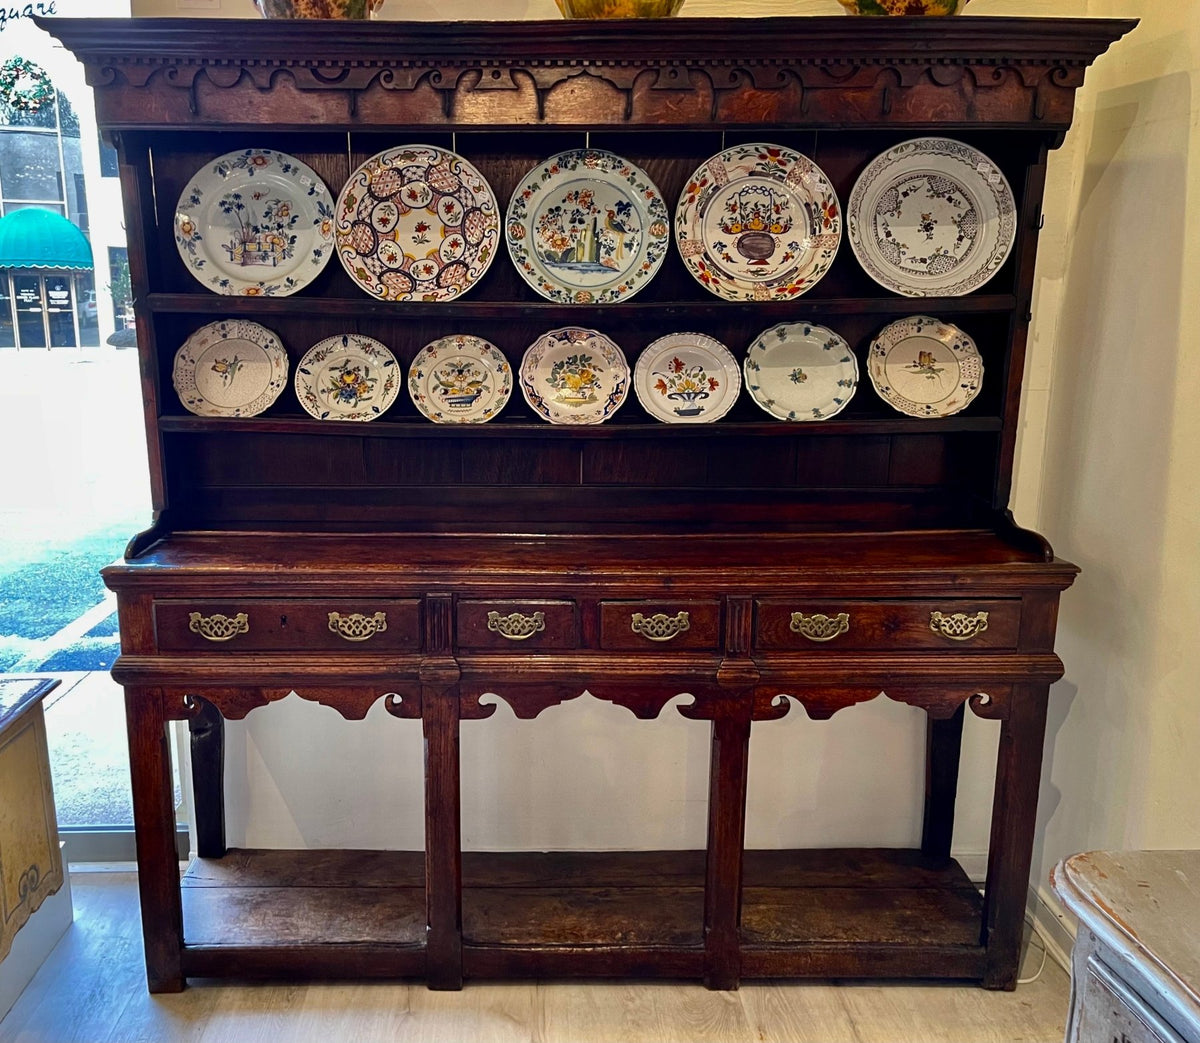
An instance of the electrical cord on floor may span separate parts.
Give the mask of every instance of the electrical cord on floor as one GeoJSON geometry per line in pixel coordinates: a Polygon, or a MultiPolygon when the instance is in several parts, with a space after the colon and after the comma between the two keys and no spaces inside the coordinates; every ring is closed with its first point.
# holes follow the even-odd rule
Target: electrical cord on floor
{"type": "Polygon", "coordinates": [[[1046,964],[1048,952],[1047,942],[1039,927],[1031,916],[1026,915],[1025,922],[1029,924],[1032,931],[1031,942],[1033,935],[1037,937],[1041,946],[1041,959],[1037,971],[1031,976],[1024,978],[1018,978],[1017,985],[1023,985],[1033,983],[1041,976],[1046,964]]]}

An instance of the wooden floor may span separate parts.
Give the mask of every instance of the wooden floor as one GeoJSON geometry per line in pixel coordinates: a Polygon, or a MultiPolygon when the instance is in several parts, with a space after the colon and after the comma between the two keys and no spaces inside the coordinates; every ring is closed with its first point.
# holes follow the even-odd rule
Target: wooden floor
{"type": "MultiPolygon", "coordinates": [[[[0,1026],[0,1043],[176,1043],[409,1043],[490,1043],[494,1041],[639,1043],[643,1041],[761,1043],[886,1043],[997,1041],[1001,1043],[1061,1043],[1069,993],[1066,973],[1050,960],[1039,980],[1012,993],[989,993],[976,987],[824,984],[745,985],[736,993],[712,993],[697,985],[585,983],[470,984],[460,993],[435,993],[418,986],[376,984],[308,985],[194,985],[180,994],[152,997],[145,992],[135,879],[126,873],[73,874],[76,922],[0,1026]]],[[[1037,969],[1037,944],[1025,959],[1037,969]]]]}

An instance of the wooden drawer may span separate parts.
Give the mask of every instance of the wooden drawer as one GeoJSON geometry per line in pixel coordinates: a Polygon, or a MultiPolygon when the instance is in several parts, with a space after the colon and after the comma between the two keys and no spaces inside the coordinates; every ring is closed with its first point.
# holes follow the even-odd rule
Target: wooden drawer
{"type": "Polygon", "coordinates": [[[158,646],[162,651],[205,650],[381,651],[416,650],[420,647],[420,604],[418,600],[258,600],[251,598],[226,601],[206,600],[164,600],[156,602],[154,609],[158,646]]]}
{"type": "Polygon", "coordinates": [[[488,648],[524,651],[539,649],[566,649],[578,647],[579,641],[578,614],[574,602],[537,600],[489,601],[464,600],[458,603],[456,614],[456,646],[460,648],[488,648]]]}
{"type": "Polygon", "coordinates": [[[652,648],[716,649],[721,645],[720,602],[715,601],[672,601],[654,602],[632,601],[609,601],[600,603],[600,645],[604,649],[641,650],[652,648]]]}
{"type": "Polygon", "coordinates": [[[774,599],[756,601],[755,647],[759,649],[810,649],[823,647],[833,649],[1015,649],[1019,635],[1020,604],[1019,600],[842,601],[835,599],[818,601],[774,599]]]}
{"type": "Polygon", "coordinates": [[[1129,985],[1093,954],[1088,958],[1082,982],[1077,983],[1079,992],[1075,1000],[1076,1022],[1069,1037],[1079,1043],[1113,1040],[1123,1043],[1184,1043],[1183,1039],[1129,985]]]}

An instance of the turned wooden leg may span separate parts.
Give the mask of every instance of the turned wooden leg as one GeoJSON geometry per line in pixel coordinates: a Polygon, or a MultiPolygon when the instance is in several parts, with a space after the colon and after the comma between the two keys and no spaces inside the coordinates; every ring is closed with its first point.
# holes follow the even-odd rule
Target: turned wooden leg
{"type": "Polygon", "coordinates": [[[983,942],[987,948],[987,964],[983,985],[988,989],[1015,990],[1029,882],[1047,709],[1048,685],[1023,685],[1014,687],[1010,712],[1001,727],[984,907],[983,942]]]}
{"type": "Polygon", "coordinates": [[[704,983],[708,989],[736,989],[740,981],[740,933],[742,878],[750,721],[748,712],[744,718],[719,717],[712,722],[704,924],[705,960],[704,983]]]}
{"type": "Polygon", "coordinates": [[[148,988],[151,993],[181,991],[184,985],[180,959],[183,935],[179,864],[175,844],[175,815],[169,747],[161,690],[155,688],[127,687],[125,692],[133,809],[135,822],[139,888],[148,988]]]}
{"type": "Polygon", "coordinates": [[[927,718],[926,766],[924,810],[921,850],[924,854],[940,858],[949,858],[951,850],[960,761],[965,706],[960,705],[953,715],[946,719],[927,718]]]}
{"type": "Polygon", "coordinates": [[[197,854],[203,858],[220,858],[226,854],[224,787],[224,719],[213,704],[199,697],[191,696],[196,710],[188,721],[190,738],[191,769],[194,804],[193,810],[197,841],[197,854]]]}

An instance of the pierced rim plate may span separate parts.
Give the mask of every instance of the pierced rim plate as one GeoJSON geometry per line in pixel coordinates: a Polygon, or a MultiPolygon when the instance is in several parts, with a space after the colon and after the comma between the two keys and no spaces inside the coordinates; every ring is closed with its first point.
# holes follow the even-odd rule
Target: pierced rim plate
{"type": "Polygon", "coordinates": [[[867,274],[881,286],[908,297],[965,295],[991,280],[1011,252],[1016,233],[1016,203],[1009,183],[997,166],[984,153],[955,139],[917,138],[898,145],[872,160],[855,183],[847,209],[848,234],[853,251],[867,274]]]}
{"type": "Polygon", "coordinates": [[[413,402],[423,415],[436,423],[483,423],[493,418],[508,402],[512,389],[512,370],[505,356],[491,343],[481,338],[468,335],[450,335],[424,346],[415,358],[409,372],[408,389],[413,402]]]}
{"type": "Polygon", "coordinates": [[[351,333],[329,337],[312,346],[297,364],[294,380],[296,394],[302,407],[313,417],[321,420],[370,421],[384,413],[397,399],[402,381],[401,370],[392,352],[378,341],[366,336],[351,333]]]}
{"type": "Polygon", "coordinates": [[[333,198],[316,172],[298,159],[275,150],[259,148],[230,152],[212,161],[195,174],[179,198],[174,219],[174,237],[179,254],[193,277],[214,292],[225,295],[290,296],[313,281],[325,267],[333,250],[333,198]]]}
{"type": "Polygon", "coordinates": [[[711,157],[695,171],[684,188],[675,213],[675,242],[690,273],[709,291],[724,299],[762,301],[791,299],[810,290],[829,270],[841,241],[842,217],[836,193],[826,174],[809,158],[782,146],[758,143],[736,146],[711,157]]]}
{"type": "Polygon", "coordinates": [[[204,326],[190,335],[175,355],[172,376],[173,384],[183,406],[195,415],[206,417],[251,417],[263,412],[276,400],[287,383],[288,356],[280,340],[273,332],[256,323],[244,320],[222,320],[204,326]]]}
{"type": "Polygon", "coordinates": [[[566,327],[545,333],[526,350],[519,371],[520,386],[526,401],[540,416],[554,424],[577,425],[602,423],[614,414],[624,402],[628,392],[630,372],[622,350],[605,335],[594,330],[576,327],[566,327]]]}
{"type": "Polygon", "coordinates": [[[409,145],[383,150],[353,172],[337,199],[335,229],[338,258],[356,284],[368,294],[381,300],[443,302],[455,299],[480,281],[494,259],[499,239],[498,205],[491,187],[476,168],[454,152],[428,145],[409,145]]]}
{"type": "Polygon", "coordinates": [[[602,304],[630,298],[651,281],[666,255],[670,235],[669,216],[659,190],[640,167],[608,151],[580,148],[560,153],[527,173],[512,196],[506,220],[506,238],[510,256],[524,280],[543,297],[563,303],[602,304]]]}
{"type": "Polygon", "coordinates": [[[749,347],[744,363],[746,384],[752,398],[762,409],[777,419],[788,421],[816,421],[828,419],[843,410],[856,391],[859,378],[858,363],[847,342],[837,333],[823,326],[808,322],[780,323],[764,331],[749,347]]]}
{"type": "Polygon", "coordinates": [[[659,338],[646,347],[638,357],[633,374],[633,385],[637,399],[648,414],[665,423],[710,423],[723,417],[736,401],[741,389],[741,376],[736,359],[721,342],[705,334],[693,333],[675,333],[659,338]]]}
{"type": "Polygon", "coordinates": [[[868,358],[868,374],[878,394],[897,411],[913,417],[945,417],[960,412],[978,395],[984,375],[982,359],[971,337],[954,325],[926,316],[912,316],[895,321],[884,328],[871,343],[868,358]]]}

